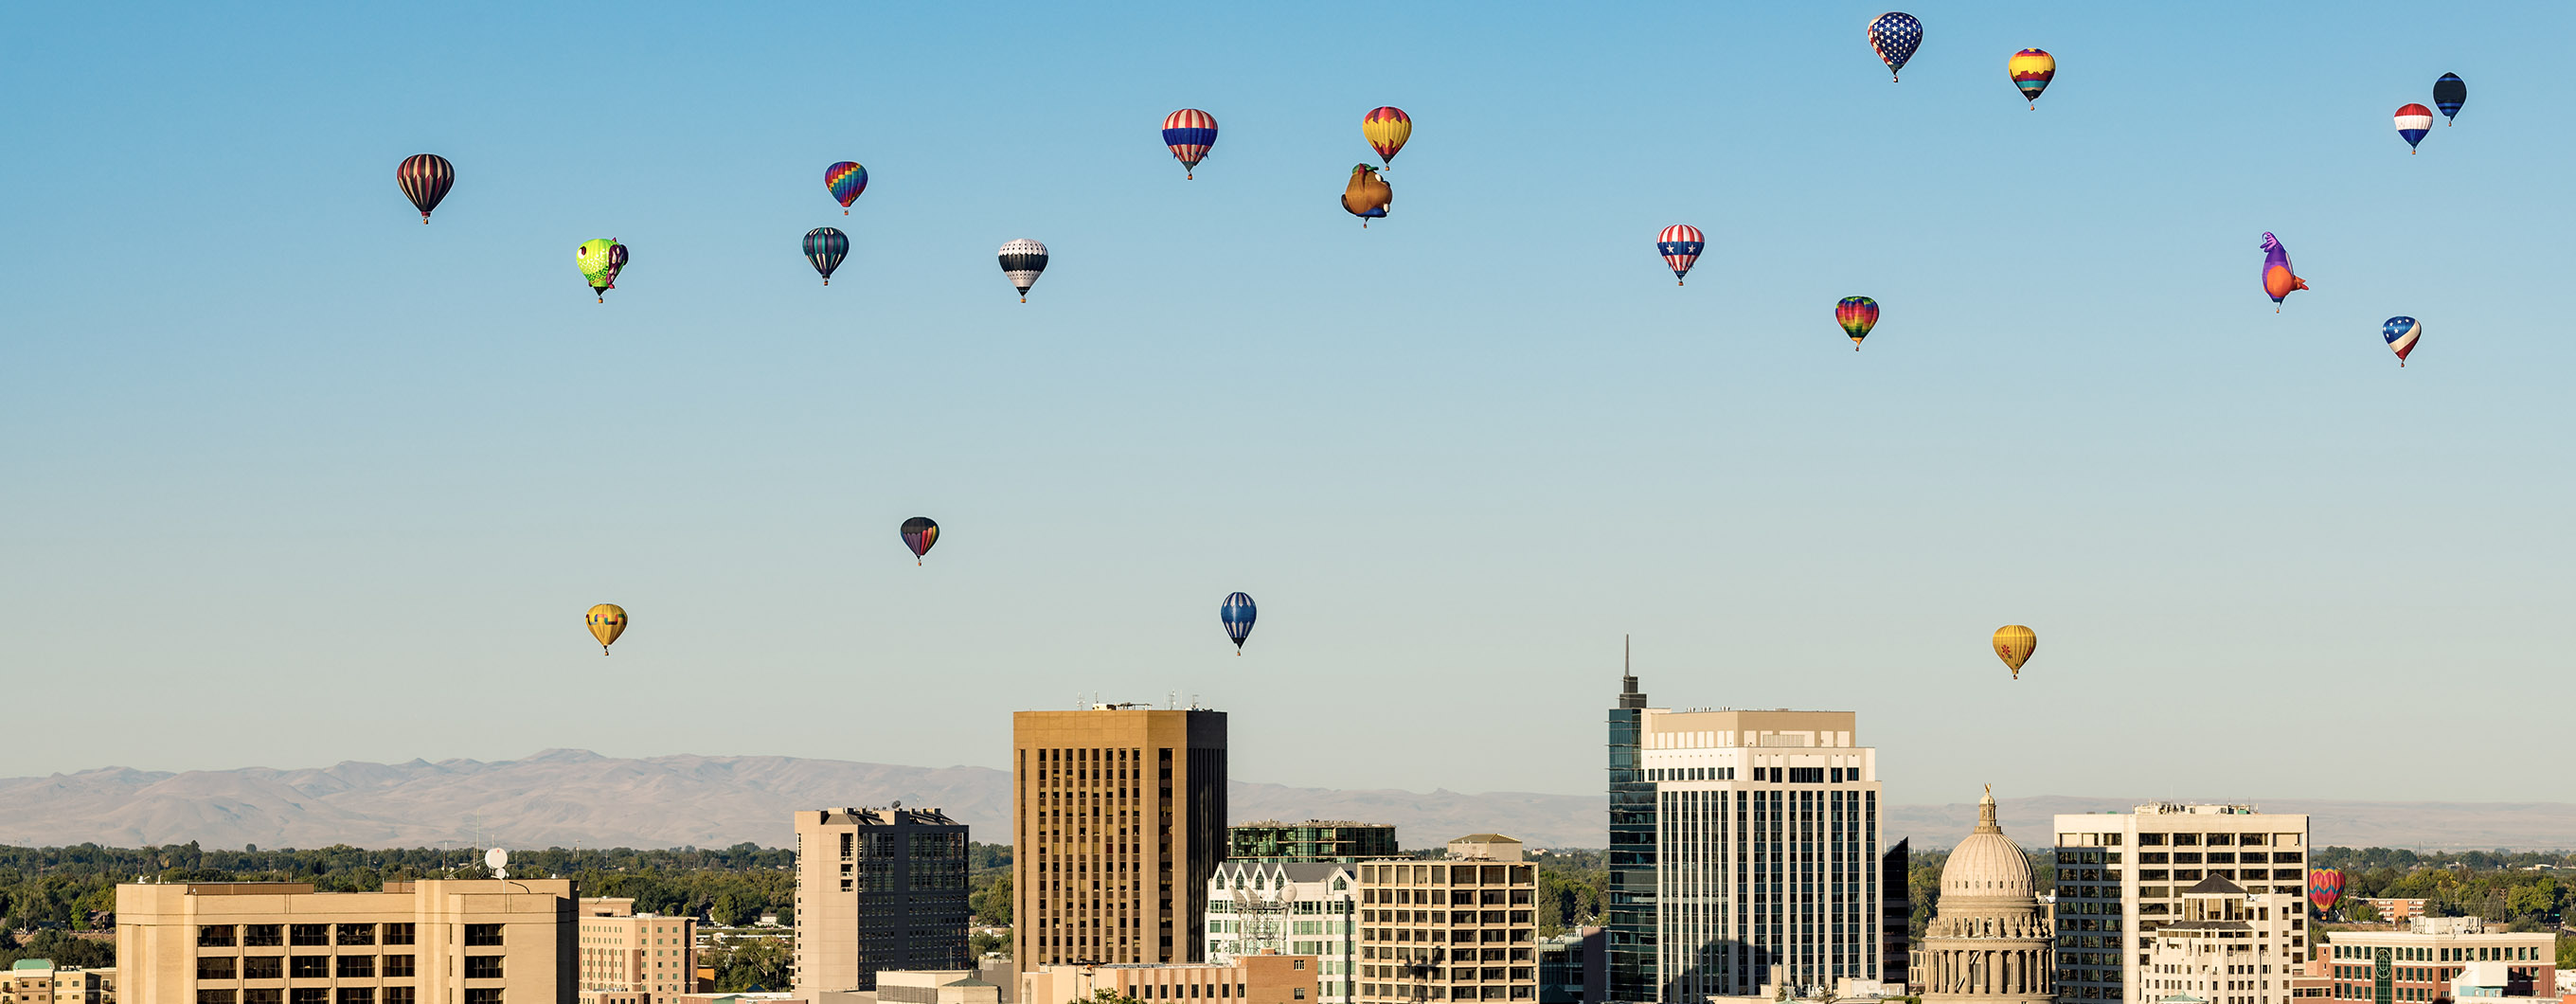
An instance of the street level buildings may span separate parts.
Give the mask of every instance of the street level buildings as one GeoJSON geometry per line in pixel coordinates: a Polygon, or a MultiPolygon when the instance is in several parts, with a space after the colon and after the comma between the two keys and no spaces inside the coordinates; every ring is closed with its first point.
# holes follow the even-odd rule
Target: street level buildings
{"type": "Polygon", "coordinates": [[[1186,1004],[1190,1002],[1229,1004],[1310,1004],[1316,994],[1314,959],[1305,956],[1253,954],[1236,956],[1223,963],[1123,964],[1084,965],[1044,964],[1022,972],[1019,1000],[1027,1004],[1065,1004],[1091,1001],[1100,990],[1148,1004],[1186,1004]]]}
{"type": "Polygon", "coordinates": [[[2464,1004],[2472,997],[2555,997],[2558,976],[2553,932],[2514,933],[2495,928],[2476,917],[2440,918],[2418,917],[2403,931],[2346,930],[2334,932],[2328,945],[2319,947],[2332,966],[2335,999],[2389,1004],[2457,1000],[2464,1004]]]}
{"type": "Polygon", "coordinates": [[[2051,922],[2035,898],[2033,872],[2027,855],[2000,829],[1995,801],[1989,789],[1979,803],[1979,821],[1972,833],[1951,851],[1942,870],[1936,909],[1921,945],[1924,1004],[2051,1004],[2055,997],[2051,922]]]}
{"type": "MultiPolygon", "coordinates": [[[[2249,805],[2159,803],[2139,806],[2131,813],[2060,814],[2055,817],[2057,880],[2055,903],[2059,996],[2064,1001],[2124,1001],[2128,1004],[2153,1004],[2165,995],[2144,990],[2140,983],[2156,930],[2181,918],[2184,891],[2209,878],[2227,879],[2255,895],[2305,895],[2310,818],[2302,814],[2266,814],[2249,805]]],[[[2271,965],[2297,967],[2306,961],[2304,917],[2292,918],[2286,957],[2274,958],[2271,965]]]]}
{"type": "Polygon", "coordinates": [[[1314,862],[1354,863],[1361,860],[1393,857],[1399,853],[1394,825],[1312,819],[1298,824],[1270,820],[1229,827],[1227,861],[1314,862]]]}
{"type": "Polygon", "coordinates": [[[2298,948],[2304,937],[2304,902],[2301,896],[2270,891],[2254,892],[2225,878],[2211,877],[2180,891],[2179,913],[2147,934],[2148,950],[2140,975],[2142,996],[2159,1002],[2183,994],[2217,1004],[2290,1004],[2306,967],[2304,953],[2298,948]]]}
{"type": "Polygon", "coordinates": [[[794,816],[800,878],[794,907],[796,984],[798,994],[876,990],[875,974],[882,970],[951,971],[968,969],[968,828],[934,809],[850,808],[798,811],[794,816]]]}
{"type": "Polygon", "coordinates": [[[1099,704],[1087,710],[1014,713],[1013,871],[1015,965],[1022,974],[1044,964],[1134,964],[1196,961],[1204,950],[1207,889],[1226,848],[1227,719],[1221,711],[1192,708],[1160,710],[1125,704],[1099,704]]]}
{"type": "Polygon", "coordinates": [[[1885,909],[1875,750],[1858,744],[1851,712],[1772,710],[1677,711],[1650,707],[1630,674],[1609,719],[1609,874],[1604,904],[1610,1001],[1666,1001],[1755,994],[1773,983],[1801,992],[1829,992],[1851,981],[1903,980],[1902,971],[1888,971],[1881,929],[1885,909]]]}
{"type": "Polygon", "coordinates": [[[1326,1004],[1348,1004],[1353,999],[1358,940],[1356,905],[1359,897],[1356,865],[1320,862],[1283,863],[1228,860],[1219,869],[1207,888],[1206,959],[1215,962],[1231,956],[1268,953],[1314,957],[1318,998],[1326,1004]]]}
{"type": "Polygon", "coordinates": [[[119,996],[139,1004],[570,1004],[577,997],[578,919],[573,882],[561,879],[389,881],[380,892],[318,893],[306,882],[119,884],[116,903],[119,996]]]}
{"type": "Polygon", "coordinates": [[[579,988],[584,991],[624,991],[658,996],[695,991],[695,919],[634,912],[632,898],[585,898],[580,901],[578,922],[579,988]]]}
{"type": "Polygon", "coordinates": [[[1430,1001],[1536,1001],[1538,989],[1535,912],[1536,868],[1523,859],[1521,841],[1495,834],[1475,834],[1450,842],[1446,858],[1428,861],[1397,859],[1359,864],[1361,946],[1357,1000],[1365,1004],[1430,1001]]]}
{"type": "Polygon", "coordinates": [[[16,960],[8,971],[0,972],[0,1004],[115,1004],[115,968],[56,967],[50,959],[31,958],[16,960]]]}

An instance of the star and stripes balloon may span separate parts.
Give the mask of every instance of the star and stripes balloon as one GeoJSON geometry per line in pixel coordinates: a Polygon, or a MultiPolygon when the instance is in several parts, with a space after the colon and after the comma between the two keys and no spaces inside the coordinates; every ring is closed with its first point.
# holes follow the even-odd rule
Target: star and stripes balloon
{"type": "Polygon", "coordinates": [[[398,165],[397,176],[398,186],[421,214],[425,225],[429,222],[431,213],[444,198],[454,182],[454,170],[449,161],[439,155],[423,153],[411,156],[398,165]]]}
{"type": "Polygon", "coordinates": [[[2041,49],[2025,48],[2008,59],[2008,74],[2019,91],[2030,104],[2031,110],[2035,110],[2035,102],[2053,78],[2056,65],[2052,55],[2041,49]]]}
{"type": "Polygon", "coordinates": [[[1047,266],[1049,255],[1046,246],[1034,240],[1021,239],[1008,242],[1000,248],[998,254],[1000,267],[1021,295],[1021,302],[1025,303],[1028,291],[1047,266]]]}
{"type": "Polygon", "coordinates": [[[1685,284],[1682,281],[1706,247],[1703,231],[1693,226],[1677,224],[1664,229],[1658,237],[1658,251],[1677,278],[1677,286],[1685,284]]]}
{"type": "Polygon", "coordinates": [[[1880,307],[1874,299],[1864,296],[1851,296],[1840,299],[1835,309],[1836,321],[1855,345],[1855,352],[1859,351],[1861,344],[1877,322],[1880,315],[1880,307]]]}
{"type": "Polygon", "coordinates": [[[835,163],[827,167],[825,177],[827,188],[843,208],[846,216],[850,206],[864,191],[870,179],[865,168],[854,160],[835,163]]]}
{"type": "Polygon", "coordinates": [[[1867,28],[1867,38],[1873,50],[1891,71],[1891,82],[1897,82],[1897,74],[1919,47],[1923,33],[1921,22],[1915,16],[1901,12],[1887,12],[1872,19],[1867,28]]]}
{"type": "Polygon", "coordinates": [[[2422,332],[2422,326],[2414,317],[2398,316],[2386,320],[2383,329],[2383,337],[2388,346],[2400,360],[2401,369],[2405,366],[2407,358],[2417,343],[2422,332]]]}
{"type": "Polygon", "coordinates": [[[1170,113],[1163,122],[1162,137],[1173,155],[1185,168],[1185,180],[1194,180],[1194,169],[1209,153],[1218,135],[1218,125],[1212,115],[1201,110],[1184,108],[1170,113]]]}
{"type": "Polygon", "coordinates": [[[2432,123],[2432,112],[2423,105],[2410,103],[2397,110],[2394,117],[2394,125],[2399,135],[2409,143],[2411,154],[2427,133],[2432,123]]]}
{"type": "Polygon", "coordinates": [[[2446,73],[2434,83],[2433,94],[2435,105],[2451,124],[2455,124],[2456,115],[2464,104],[2466,93],[2464,81],[2456,74],[2446,73]]]}
{"type": "Polygon", "coordinates": [[[850,245],[845,234],[835,228],[821,227],[809,231],[803,238],[803,252],[828,287],[831,276],[847,255],[850,245]]]}
{"type": "Polygon", "coordinates": [[[1236,645],[1240,656],[1242,646],[1253,628],[1257,615],[1257,608],[1253,600],[1248,594],[1238,591],[1226,597],[1220,609],[1220,617],[1228,636],[1236,645]]]}

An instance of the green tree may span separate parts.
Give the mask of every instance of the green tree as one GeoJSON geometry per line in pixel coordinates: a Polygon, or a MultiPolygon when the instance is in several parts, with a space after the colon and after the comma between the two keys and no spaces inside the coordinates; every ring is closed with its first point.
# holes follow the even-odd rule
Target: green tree
{"type": "Polygon", "coordinates": [[[1007,958],[1012,951],[1011,939],[1006,935],[976,931],[969,934],[969,947],[971,956],[979,960],[988,953],[1001,952],[1007,958]]]}
{"type": "Polygon", "coordinates": [[[785,990],[791,981],[792,952],[781,938],[747,938],[727,941],[705,953],[705,962],[715,970],[716,989],[720,992],[737,992],[755,989],[785,990]]]}
{"type": "Polygon", "coordinates": [[[993,874],[969,892],[969,904],[975,924],[987,926],[1007,926],[1013,922],[1013,883],[1009,871],[1001,871],[993,874]]]}

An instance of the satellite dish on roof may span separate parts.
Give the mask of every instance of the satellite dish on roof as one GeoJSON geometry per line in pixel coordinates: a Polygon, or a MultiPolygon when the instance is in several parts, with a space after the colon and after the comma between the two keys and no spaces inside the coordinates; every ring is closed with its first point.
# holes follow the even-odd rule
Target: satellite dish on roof
{"type": "Polygon", "coordinates": [[[484,858],[485,864],[494,874],[495,878],[506,878],[506,868],[509,858],[508,852],[504,849],[496,847],[488,850],[484,858]]]}

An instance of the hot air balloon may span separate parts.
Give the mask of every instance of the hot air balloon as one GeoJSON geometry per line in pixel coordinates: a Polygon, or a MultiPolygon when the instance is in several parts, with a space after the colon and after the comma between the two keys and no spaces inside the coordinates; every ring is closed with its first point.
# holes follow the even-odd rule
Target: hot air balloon
{"type": "Polygon", "coordinates": [[[1867,336],[1879,319],[1880,307],[1873,298],[1862,296],[1851,296],[1840,299],[1834,312],[1837,322],[1855,344],[1855,352],[1859,351],[1863,339],[1867,336]]]}
{"type": "Polygon", "coordinates": [[[2383,337],[2388,346],[2400,360],[2401,369],[2405,366],[2407,357],[2416,345],[2422,331],[2420,323],[2412,317],[2399,316],[2388,319],[2383,327],[2383,337]]]}
{"type": "Polygon", "coordinates": [[[809,231],[803,238],[803,252],[815,269],[822,277],[824,285],[828,286],[830,277],[847,255],[850,243],[844,233],[832,227],[820,227],[809,231]]]}
{"type": "Polygon", "coordinates": [[[1363,133],[1373,150],[1381,157],[1382,165],[1391,166],[1391,160],[1406,145],[1412,130],[1411,120],[1405,112],[1392,106],[1383,106],[1368,112],[1363,121],[1363,133]]]}
{"type": "Polygon", "coordinates": [[[2310,871],[2308,897],[2320,913],[2329,912],[2340,899],[2345,883],[2345,875],[2338,869],[2317,869],[2310,871]]]}
{"type": "Polygon", "coordinates": [[[939,534],[939,526],[928,517],[917,516],[906,520],[901,527],[901,535],[906,544],[916,556],[918,566],[922,563],[921,559],[934,544],[939,534]]]}
{"type": "Polygon", "coordinates": [[[2035,102],[2053,78],[2056,65],[2052,56],[2044,50],[2026,47],[2008,59],[2008,75],[2034,111],[2035,102]]]}
{"type": "Polygon", "coordinates": [[[1162,137],[1174,156],[1185,168],[1185,180],[1194,180],[1194,169],[1209,153],[1218,135],[1218,124],[1212,115],[1201,110],[1184,108],[1168,114],[1162,126],[1162,137]]]}
{"type": "Polygon", "coordinates": [[[1891,82],[1897,82],[1897,74],[1919,47],[1923,32],[1921,22],[1912,15],[1901,12],[1887,12],[1871,20],[1867,29],[1867,38],[1872,48],[1891,71],[1891,82]]]}
{"type": "Polygon", "coordinates": [[[2276,313],[2280,312],[2279,305],[2291,291],[2310,289],[2304,279],[2296,275],[2285,248],[2273,233],[2265,232],[2260,246],[2267,253],[2262,273],[2262,283],[2266,293],[2276,302],[2276,313]]]}
{"type": "Polygon", "coordinates": [[[1684,284],[1682,280],[1705,249],[1704,233],[1694,226],[1676,224],[1663,229],[1658,240],[1658,250],[1677,278],[1677,286],[1684,284]]]}
{"type": "Polygon", "coordinates": [[[854,160],[835,163],[827,167],[825,177],[827,188],[843,208],[846,216],[850,206],[864,191],[870,179],[865,168],[854,160]]]}
{"type": "Polygon", "coordinates": [[[1000,267],[1021,295],[1021,302],[1025,303],[1027,292],[1047,266],[1049,255],[1046,246],[1034,240],[1018,239],[1002,245],[998,251],[1000,267]]]}
{"type": "Polygon", "coordinates": [[[604,291],[615,288],[615,281],[628,259],[628,252],[625,246],[612,239],[594,239],[583,243],[577,249],[576,256],[577,265],[600,301],[604,304],[604,291]]]}
{"type": "Polygon", "coordinates": [[[2432,121],[2432,112],[2423,105],[2410,103],[2397,110],[2394,117],[2394,125],[2399,135],[2410,144],[2410,154],[2428,132],[2432,121]]]}
{"type": "Polygon", "coordinates": [[[1237,646],[1239,656],[1242,646],[1253,628],[1257,615],[1257,610],[1253,600],[1248,594],[1237,591],[1226,597],[1220,611],[1221,620],[1229,636],[1237,646]]]}
{"type": "Polygon", "coordinates": [[[2035,633],[2030,628],[2019,625],[2008,625],[1998,629],[1994,634],[1992,641],[1994,651],[2011,670],[2014,679],[2018,679],[2018,672],[2035,651],[2036,643],[2035,633]]]}
{"type": "Polygon", "coordinates": [[[454,181],[454,171],[451,163],[439,155],[423,153],[406,158],[397,168],[397,185],[421,213],[425,226],[429,221],[431,213],[447,194],[454,181]]]}
{"type": "Polygon", "coordinates": [[[2456,74],[2446,73],[2434,83],[2433,96],[2436,106],[2451,124],[2455,125],[2456,115],[2464,104],[2466,93],[2464,81],[2456,74]]]}
{"type": "Polygon", "coordinates": [[[1341,197],[1341,206],[1350,214],[1362,218],[1364,230],[1368,219],[1386,217],[1391,207],[1391,186],[1377,169],[1362,163],[1354,167],[1345,191],[1341,197]]]}
{"type": "Polygon", "coordinates": [[[602,646],[604,656],[609,654],[609,646],[616,641],[628,624],[628,617],[623,608],[615,604],[602,603],[590,608],[585,616],[588,629],[602,646]]]}

